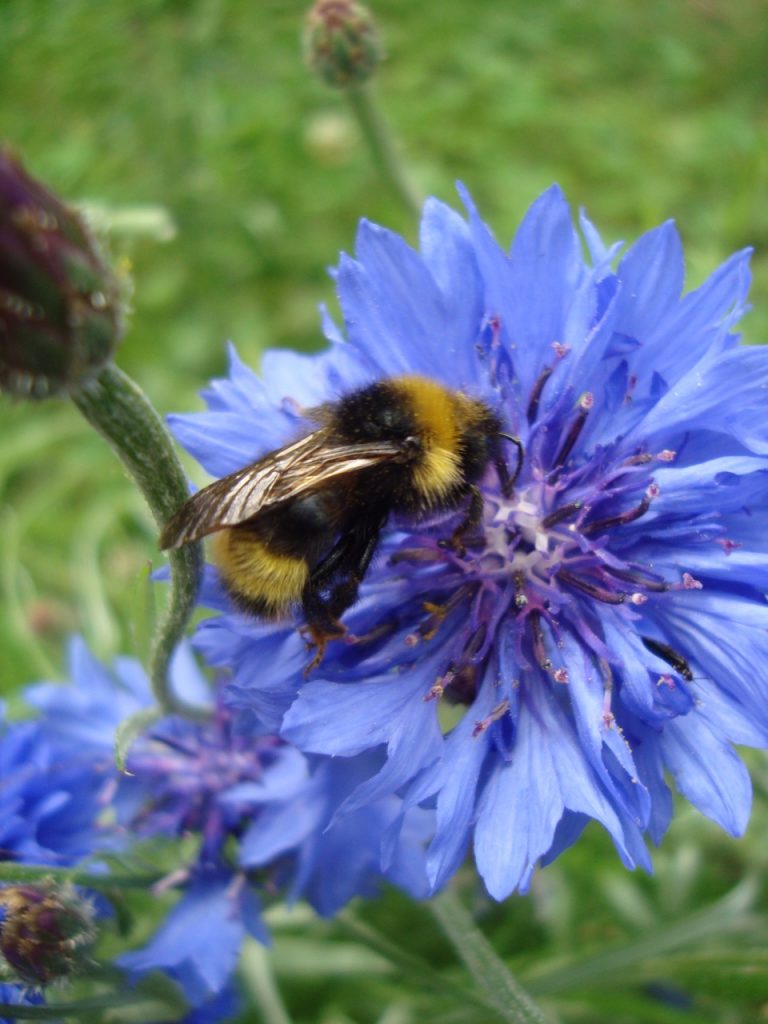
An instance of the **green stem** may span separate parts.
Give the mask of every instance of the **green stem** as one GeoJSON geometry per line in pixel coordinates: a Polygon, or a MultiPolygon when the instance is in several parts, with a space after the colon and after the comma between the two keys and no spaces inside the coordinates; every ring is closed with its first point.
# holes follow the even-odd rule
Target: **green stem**
{"type": "Polygon", "coordinates": [[[79,1022],[86,1017],[98,1017],[99,1022],[106,1019],[104,1011],[115,1010],[125,1006],[133,1007],[135,1013],[137,1007],[143,1007],[149,1016],[142,1013],[141,1019],[148,1020],[159,1014],[173,1013],[178,1008],[161,1004],[156,1000],[151,1001],[141,994],[123,990],[113,994],[75,1001],[70,1003],[50,1003],[38,1006],[0,1003],[0,1020],[50,1020],[61,1023],[62,1019],[79,1022]]]}
{"type": "Polygon", "coordinates": [[[501,1018],[509,1024],[549,1024],[550,1020],[536,1004],[530,996],[517,982],[485,937],[476,926],[471,916],[453,891],[446,890],[431,900],[429,905],[439,925],[470,973],[479,989],[493,1006],[501,1018]]]}
{"type": "Polygon", "coordinates": [[[495,1006],[484,992],[475,990],[448,977],[442,972],[435,969],[424,960],[405,951],[402,946],[394,943],[357,918],[347,908],[337,914],[336,921],[357,939],[394,966],[407,978],[412,979],[421,987],[433,990],[444,997],[453,998],[458,1005],[472,1004],[483,1011],[495,1011],[495,1006]]]}
{"type": "Polygon", "coordinates": [[[8,861],[0,862],[0,883],[4,885],[8,884],[37,883],[52,879],[88,888],[102,890],[139,889],[145,892],[162,879],[162,873],[126,875],[120,876],[90,873],[86,870],[39,865],[28,865],[8,861]]]}
{"type": "Polygon", "coordinates": [[[291,1019],[282,1001],[272,970],[268,951],[255,940],[249,940],[243,947],[241,954],[241,976],[259,1012],[259,1019],[265,1024],[291,1024],[291,1019]]]}
{"type": "Polygon", "coordinates": [[[375,162],[389,185],[410,214],[420,217],[421,211],[421,201],[417,191],[411,183],[399,156],[394,140],[382,113],[373,97],[373,93],[367,85],[345,88],[345,94],[369,147],[375,162]]]}
{"type": "MultiPolygon", "coordinates": [[[[127,375],[112,364],[71,396],[89,423],[108,440],[144,496],[158,526],[162,527],[189,495],[184,473],[165,425],[143,392],[127,375]]],[[[202,568],[201,546],[197,543],[170,552],[171,594],[167,609],[156,630],[150,655],[149,674],[155,698],[163,711],[198,718],[208,715],[203,709],[186,704],[172,693],[168,680],[168,666],[175,647],[181,638],[195,606],[202,568]]]]}

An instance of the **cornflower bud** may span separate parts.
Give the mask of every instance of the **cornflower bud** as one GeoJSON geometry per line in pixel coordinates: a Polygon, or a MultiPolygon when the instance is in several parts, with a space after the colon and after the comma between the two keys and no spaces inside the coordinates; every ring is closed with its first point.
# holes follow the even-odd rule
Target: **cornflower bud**
{"type": "Polygon", "coordinates": [[[0,150],[0,390],[20,397],[38,399],[74,390],[96,374],[111,358],[121,334],[122,313],[119,282],[99,252],[81,217],[33,179],[7,150],[0,150]]]}
{"type": "Polygon", "coordinates": [[[375,23],[368,9],[354,0],[318,0],[308,12],[304,44],[306,58],[311,69],[328,85],[339,88],[359,85],[371,77],[381,59],[381,49],[375,23]]]}
{"type": "Polygon", "coordinates": [[[0,974],[3,968],[21,983],[39,987],[70,977],[82,961],[83,954],[94,938],[93,909],[89,901],[81,896],[74,887],[48,879],[36,884],[25,884],[0,888],[0,974]]]}

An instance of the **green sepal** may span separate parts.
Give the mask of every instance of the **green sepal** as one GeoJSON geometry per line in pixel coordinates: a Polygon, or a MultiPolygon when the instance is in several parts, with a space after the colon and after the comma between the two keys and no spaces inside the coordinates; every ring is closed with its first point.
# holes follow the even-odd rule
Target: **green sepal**
{"type": "Polygon", "coordinates": [[[126,767],[127,758],[130,748],[135,741],[143,732],[162,718],[166,713],[158,705],[135,713],[122,721],[116,730],[114,747],[116,765],[119,771],[124,774],[131,774],[126,767]]]}

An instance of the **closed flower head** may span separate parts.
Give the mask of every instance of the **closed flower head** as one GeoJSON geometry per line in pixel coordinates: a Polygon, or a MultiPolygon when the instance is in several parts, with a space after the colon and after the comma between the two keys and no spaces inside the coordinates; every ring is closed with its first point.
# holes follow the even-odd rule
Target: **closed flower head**
{"type": "Polygon", "coordinates": [[[374,21],[367,8],[354,0],[317,0],[307,15],[304,44],[307,62],[315,73],[328,85],[341,88],[359,85],[372,76],[381,59],[381,50],[374,21]]]}
{"type": "Polygon", "coordinates": [[[0,150],[0,390],[24,398],[37,399],[68,392],[84,383],[107,363],[120,339],[122,314],[118,281],[101,256],[81,217],[25,172],[20,163],[6,151],[0,150]]]}
{"type": "Polygon", "coordinates": [[[14,980],[38,987],[68,979],[83,965],[87,950],[95,936],[92,904],[71,886],[50,880],[35,884],[0,887],[0,971],[5,969],[14,980]]]}

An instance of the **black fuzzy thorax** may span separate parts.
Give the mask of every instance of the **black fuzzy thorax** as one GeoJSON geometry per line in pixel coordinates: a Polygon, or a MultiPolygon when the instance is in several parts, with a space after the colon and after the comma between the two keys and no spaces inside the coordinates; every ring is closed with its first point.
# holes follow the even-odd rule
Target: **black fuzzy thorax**
{"type": "MultiPolygon", "coordinates": [[[[335,407],[332,422],[334,433],[346,444],[393,441],[403,444],[404,451],[412,450],[410,461],[384,465],[361,472],[355,489],[358,501],[375,504],[384,503],[394,512],[418,515],[435,509],[436,502],[427,499],[415,484],[416,470],[427,446],[423,424],[413,407],[410,396],[397,379],[380,381],[343,396],[335,407]]],[[[453,399],[449,404],[455,432],[453,447],[459,462],[460,482],[439,501],[439,508],[449,509],[461,502],[471,485],[480,479],[489,463],[498,453],[500,421],[487,405],[474,399],[461,405],[453,399]]]]}
{"type": "Polygon", "coordinates": [[[363,443],[373,441],[404,441],[409,437],[416,437],[419,432],[416,418],[401,390],[391,381],[383,380],[352,392],[340,399],[335,409],[334,424],[340,438],[346,443],[363,443]]]}

